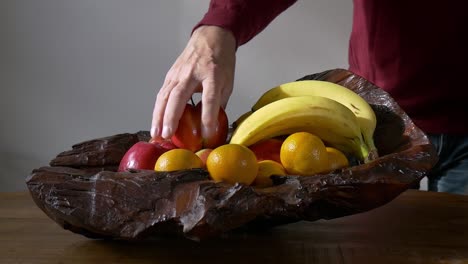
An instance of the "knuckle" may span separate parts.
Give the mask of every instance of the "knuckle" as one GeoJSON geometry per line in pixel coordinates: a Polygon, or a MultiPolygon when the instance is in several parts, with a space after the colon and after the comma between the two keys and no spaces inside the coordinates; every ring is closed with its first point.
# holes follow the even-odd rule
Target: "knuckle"
{"type": "Polygon", "coordinates": [[[166,89],[162,88],[158,93],[157,96],[157,100],[160,101],[167,101],[168,97],[169,99],[169,95],[170,93],[168,89],[166,89]]]}
{"type": "Polygon", "coordinates": [[[211,105],[216,103],[218,101],[218,97],[216,93],[207,92],[204,98],[204,103],[207,104],[211,105]]]}
{"type": "Polygon", "coordinates": [[[218,71],[220,67],[219,66],[219,65],[213,62],[211,62],[206,65],[206,69],[210,72],[214,73],[218,71]]]}
{"type": "Polygon", "coordinates": [[[180,78],[180,82],[185,83],[189,83],[190,81],[198,79],[198,75],[195,69],[191,68],[187,69],[182,72],[181,73],[179,77],[180,78]]]}
{"type": "Polygon", "coordinates": [[[166,74],[164,82],[167,84],[172,83],[174,80],[174,75],[172,70],[171,70],[166,74]]]}
{"type": "Polygon", "coordinates": [[[179,88],[174,88],[171,94],[171,98],[172,97],[176,100],[182,100],[184,99],[186,95],[186,91],[181,87],[177,87],[179,88]]]}

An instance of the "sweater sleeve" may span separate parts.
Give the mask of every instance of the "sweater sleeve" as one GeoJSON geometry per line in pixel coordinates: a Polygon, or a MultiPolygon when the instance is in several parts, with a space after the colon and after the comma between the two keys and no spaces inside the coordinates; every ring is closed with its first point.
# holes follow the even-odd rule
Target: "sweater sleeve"
{"type": "Polygon", "coordinates": [[[263,30],[272,20],[297,1],[295,0],[211,0],[208,11],[200,22],[195,26],[193,30],[203,25],[212,25],[221,27],[231,31],[233,34],[237,42],[237,47],[247,42],[263,30]]]}

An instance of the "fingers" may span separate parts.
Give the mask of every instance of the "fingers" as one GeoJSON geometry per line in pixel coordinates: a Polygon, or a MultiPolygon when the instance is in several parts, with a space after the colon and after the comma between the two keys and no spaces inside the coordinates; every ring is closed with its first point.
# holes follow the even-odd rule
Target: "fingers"
{"type": "Polygon", "coordinates": [[[220,105],[220,94],[221,88],[217,85],[223,85],[220,83],[216,83],[214,78],[206,78],[202,83],[203,87],[202,100],[202,113],[201,120],[202,118],[201,130],[203,138],[208,138],[216,133],[216,128],[218,124],[218,119],[217,121],[220,105]]]}
{"type": "Polygon", "coordinates": [[[233,77],[229,78],[224,86],[224,89],[222,89],[220,97],[220,106],[224,109],[226,109],[228,102],[233,90],[233,77]]]}
{"type": "MultiPolygon", "coordinates": [[[[153,110],[152,119],[151,130],[150,130],[152,138],[162,137],[169,138],[177,128],[178,122],[176,122],[176,127],[170,122],[164,122],[166,113],[168,111],[168,107],[170,100],[183,100],[183,98],[177,95],[187,89],[187,84],[190,83],[190,75],[186,75],[185,79],[178,79],[181,70],[178,66],[177,60],[167,74],[163,85],[158,92],[153,110]],[[163,136],[164,125],[168,126],[163,136]],[[175,89],[176,94],[172,95],[175,89]]],[[[181,110],[174,110],[178,113],[182,113],[184,109],[187,100],[179,102],[178,108],[181,108],[181,110]]],[[[172,110],[174,106],[174,103],[171,103],[172,110]]],[[[190,93],[188,90],[185,92],[190,93]]]]}
{"type": "Polygon", "coordinates": [[[151,136],[154,138],[161,136],[167,138],[173,135],[177,128],[186,104],[194,92],[202,92],[202,134],[207,135],[213,135],[217,126],[217,118],[220,106],[225,107],[232,91],[233,80],[235,65],[235,58],[236,42],[232,33],[228,31],[215,26],[201,26],[192,35],[187,46],[171,68],[167,74],[166,79],[157,96],[153,110],[151,129],[151,136]]]}
{"type": "Polygon", "coordinates": [[[192,79],[186,79],[186,80],[179,82],[171,91],[165,108],[161,134],[162,138],[170,138],[174,134],[178,127],[179,121],[182,115],[185,108],[187,102],[191,97],[198,83],[192,79]]]}
{"type": "Polygon", "coordinates": [[[158,94],[153,111],[153,115],[151,131],[152,138],[160,137],[169,138],[174,134],[178,127],[178,123],[183,113],[186,104],[191,97],[193,93],[202,89],[202,122],[201,126],[203,138],[209,137],[216,133],[216,128],[218,123],[218,119],[219,108],[226,105],[233,87],[226,89],[219,89],[225,86],[222,81],[217,83],[213,78],[207,78],[200,83],[193,79],[187,79],[183,81],[170,81],[166,82],[158,94]],[[225,102],[223,106],[221,102],[225,102]]]}
{"type": "Polygon", "coordinates": [[[165,110],[170,93],[170,92],[175,85],[175,83],[166,80],[163,85],[160,89],[157,95],[153,110],[151,128],[150,132],[152,138],[156,138],[161,136],[162,132],[163,121],[164,115],[165,110]]]}

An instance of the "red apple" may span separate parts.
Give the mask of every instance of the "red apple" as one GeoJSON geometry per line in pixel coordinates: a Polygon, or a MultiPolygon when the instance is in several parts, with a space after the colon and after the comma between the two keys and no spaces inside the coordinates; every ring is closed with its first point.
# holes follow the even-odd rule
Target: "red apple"
{"type": "Polygon", "coordinates": [[[214,149],[207,148],[206,149],[202,149],[198,151],[195,153],[202,161],[205,167],[206,167],[206,162],[209,155],[213,150],[214,149]]]}
{"type": "Polygon", "coordinates": [[[156,161],[159,157],[161,155],[168,150],[153,143],[141,141],[134,144],[126,153],[123,157],[121,161],[119,166],[118,171],[126,171],[130,169],[154,170],[154,168],[156,161]]]}
{"type": "MultiPolygon", "coordinates": [[[[228,123],[228,118],[223,108],[221,106],[218,113],[218,119],[217,117],[218,122],[213,135],[207,138],[202,138],[202,147],[205,148],[209,148],[213,149],[226,143],[226,141],[228,133],[229,124],[228,123]]],[[[202,104],[200,101],[196,106],[195,108],[197,113],[197,117],[199,117],[200,126],[201,126],[202,104]]]]}
{"type": "Polygon", "coordinates": [[[202,138],[201,127],[202,103],[200,102],[194,107],[189,104],[186,105],[177,129],[171,140],[177,147],[187,149],[196,152],[203,148],[215,148],[226,143],[228,131],[228,119],[224,109],[220,108],[218,115],[218,123],[214,134],[207,138],[202,138]]]}
{"type": "Polygon", "coordinates": [[[178,128],[174,134],[171,139],[174,144],[179,148],[187,149],[195,152],[202,148],[202,143],[200,127],[199,119],[198,114],[194,107],[190,104],[186,104],[186,106],[179,122],[178,128]]]}
{"type": "Polygon", "coordinates": [[[275,138],[270,138],[272,139],[267,139],[260,142],[254,144],[249,147],[255,154],[257,158],[258,161],[267,160],[273,160],[279,162],[281,165],[280,154],[281,146],[283,142],[283,140],[275,138]]]}

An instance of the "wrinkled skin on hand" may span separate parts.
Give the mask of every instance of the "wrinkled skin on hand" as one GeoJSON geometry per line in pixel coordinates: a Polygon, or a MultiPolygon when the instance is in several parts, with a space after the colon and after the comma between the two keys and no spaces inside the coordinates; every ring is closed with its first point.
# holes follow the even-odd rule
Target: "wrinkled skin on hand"
{"type": "Polygon", "coordinates": [[[160,136],[170,138],[176,130],[186,104],[194,93],[201,92],[203,105],[202,118],[202,136],[207,137],[213,134],[216,126],[219,107],[225,108],[232,92],[234,76],[236,43],[235,39],[231,32],[215,26],[201,26],[194,31],[187,45],[168,72],[163,85],[158,93],[153,112],[151,134],[153,138],[160,136]]]}

